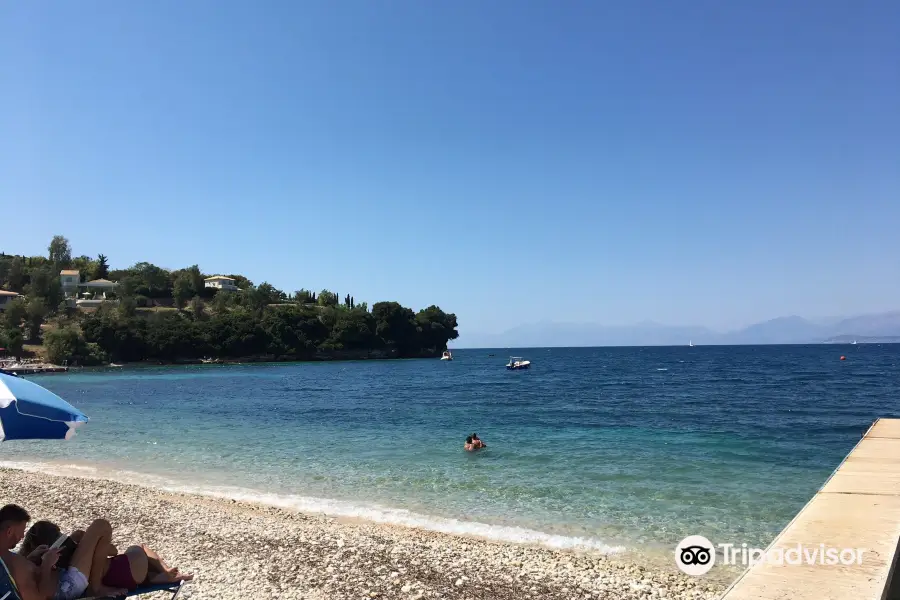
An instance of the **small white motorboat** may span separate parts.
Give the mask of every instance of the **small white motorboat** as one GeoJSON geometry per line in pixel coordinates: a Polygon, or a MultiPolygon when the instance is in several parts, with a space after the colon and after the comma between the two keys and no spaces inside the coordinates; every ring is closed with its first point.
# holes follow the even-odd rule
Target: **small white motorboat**
{"type": "Polygon", "coordinates": [[[448,350],[442,353],[441,360],[451,361],[453,360],[451,352],[448,350]]]}
{"type": "Polygon", "coordinates": [[[521,357],[510,357],[509,362],[505,367],[510,370],[515,370],[528,369],[531,363],[527,360],[525,360],[521,357]]]}

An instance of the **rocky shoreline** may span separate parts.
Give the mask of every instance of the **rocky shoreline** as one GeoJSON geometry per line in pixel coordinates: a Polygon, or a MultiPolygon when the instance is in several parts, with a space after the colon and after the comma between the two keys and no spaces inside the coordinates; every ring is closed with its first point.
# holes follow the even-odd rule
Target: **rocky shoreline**
{"type": "Polygon", "coordinates": [[[96,517],[106,517],[113,525],[116,545],[121,548],[140,541],[157,550],[171,564],[196,577],[181,593],[184,598],[219,600],[254,598],[281,598],[310,600],[417,599],[436,598],[520,600],[529,598],[553,600],[604,600],[671,599],[714,600],[724,589],[724,583],[682,575],[675,567],[651,570],[615,556],[553,550],[534,546],[509,544],[390,525],[337,519],[231,500],[162,491],[113,481],[59,476],[0,467],[0,504],[14,502],[28,509],[34,519],[50,519],[65,529],[83,527],[96,517]]]}
{"type": "Polygon", "coordinates": [[[264,363],[309,363],[378,360],[398,360],[435,359],[440,357],[443,351],[424,352],[409,356],[399,356],[396,351],[376,350],[342,351],[321,351],[302,356],[258,355],[254,355],[223,358],[219,357],[175,359],[170,361],[151,359],[136,362],[108,363],[99,366],[107,367],[112,366],[126,366],[130,367],[149,366],[178,366],[208,364],[227,365],[234,365],[264,363]]]}

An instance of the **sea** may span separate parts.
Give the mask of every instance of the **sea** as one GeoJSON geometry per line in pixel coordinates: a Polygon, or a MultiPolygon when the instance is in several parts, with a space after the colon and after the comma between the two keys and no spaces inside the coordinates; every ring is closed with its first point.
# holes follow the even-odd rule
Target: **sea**
{"type": "Polygon", "coordinates": [[[553,547],[650,556],[671,551],[687,535],[764,548],[804,505],[878,417],[900,416],[900,345],[862,345],[557,348],[454,350],[453,359],[107,368],[28,377],[71,402],[91,418],[71,441],[11,442],[0,445],[0,465],[115,479],[163,488],[259,502],[307,511],[553,547]],[[488,446],[474,454],[463,450],[465,437],[475,432],[488,446]],[[532,361],[530,370],[506,370],[510,353],[532,361]]]}

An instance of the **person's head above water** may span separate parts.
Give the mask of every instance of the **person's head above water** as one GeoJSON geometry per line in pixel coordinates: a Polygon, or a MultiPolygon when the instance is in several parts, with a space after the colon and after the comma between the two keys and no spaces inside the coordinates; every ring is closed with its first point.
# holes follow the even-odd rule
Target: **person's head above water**
{"type": "Polygon", "coordinates": [[[472,437],[473,440],[477,440],[479,439],[477,433],[473,433],[471,437],[472,437]]]}
{"type": "Polygon", "coordinates": [[[473,440],[472,436],[468,436],[466,439],[466,443],[469,444],[471,444],[473,440]]]}

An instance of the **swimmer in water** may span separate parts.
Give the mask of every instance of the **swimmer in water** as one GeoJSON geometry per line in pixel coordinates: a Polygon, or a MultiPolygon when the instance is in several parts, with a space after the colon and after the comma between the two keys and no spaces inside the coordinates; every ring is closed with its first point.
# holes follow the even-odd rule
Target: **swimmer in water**
{"type": "Polygon", "coordinates": [[[487,447],[485,443],[481,440],[478,438],[477,433],[473,433],[471,437],[474,448],[478,449],[485,448],[487,447]]]}
{"type": "Polygon", "coordinates": [[[464,450],[469,451],[474,451],[475,447],[473,443],[473,440],[471,436],[467,436],[464,446],[464,450]]]}

